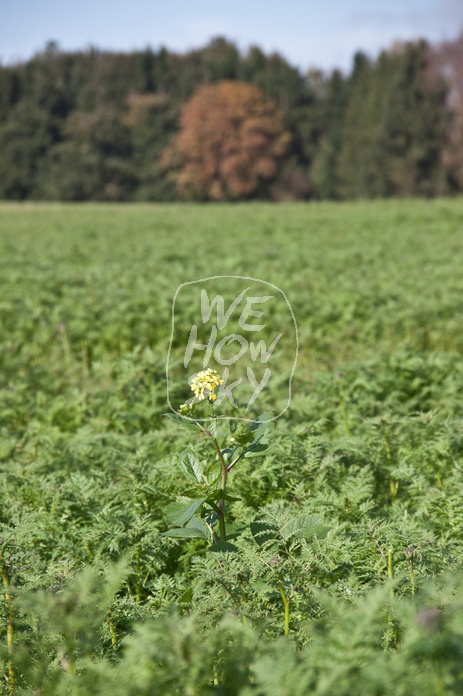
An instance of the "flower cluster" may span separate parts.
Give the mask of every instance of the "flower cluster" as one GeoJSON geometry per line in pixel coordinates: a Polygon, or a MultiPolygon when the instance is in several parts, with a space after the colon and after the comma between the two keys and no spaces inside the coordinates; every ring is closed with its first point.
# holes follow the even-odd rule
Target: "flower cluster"
{"type": "Polygon", "coordinates": [[[197,399],[202,400],[209,398],[211,402],[215,401],[216,396],[214,389],[224,382],[220,377],[217,371],[207,367],[207,369],[199,372],[189,378],[189,384],[197,399]]]}

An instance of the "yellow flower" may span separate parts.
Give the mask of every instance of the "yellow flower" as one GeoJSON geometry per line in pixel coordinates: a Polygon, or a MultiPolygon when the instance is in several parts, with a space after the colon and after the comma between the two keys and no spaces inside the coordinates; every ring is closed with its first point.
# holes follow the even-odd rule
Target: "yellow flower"
{"type": "Polygon", "coordinates": [[[188,381],[191,389],[199,401],[209,398],[212,402],[216,400],[216,395],[213,390],[224,382],[220,377],[217,371],[210,368],[199,372],[191,376],[188,381]]]}

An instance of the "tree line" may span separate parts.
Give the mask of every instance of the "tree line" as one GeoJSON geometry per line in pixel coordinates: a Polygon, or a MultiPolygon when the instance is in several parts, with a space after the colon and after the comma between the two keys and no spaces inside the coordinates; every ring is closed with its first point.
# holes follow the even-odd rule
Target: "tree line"
{"type": "Polygon", "coordinates": [[[178,199],[217,200],[257,198],[275,200],[368,198],[398,196],[432,196],[459,193],[463,188],[463,33],[459,40],[433,47],[421,41],[395,44],[374,60],[359,51],[349,74],[309,70],[306,74],[276,53],[266,54],[256,45],[243,53],[225,38],[217,38],[201,49],[180,54],[164,49],[118,53],[95,50],[64,52],[53,41],[26,63],[0,66],[0,199],[169,201],[178,199]]]}

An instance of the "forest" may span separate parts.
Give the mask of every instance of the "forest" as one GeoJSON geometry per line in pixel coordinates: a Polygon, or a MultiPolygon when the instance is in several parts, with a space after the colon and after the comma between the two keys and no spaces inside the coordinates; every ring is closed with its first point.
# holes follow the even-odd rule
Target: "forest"
{"type": "Polygon", "coordinates": [[[120,53],[89,49],[66,53],[53,41],[27,62],[0,66],[0,199],[17,200],[102,201],[250,200],[345,199],[456,195],[463,189],[463,34],[455,41],[432,46],[423,41],[395,44],[373,59],[358,51],[348,75],[337,70],[327,73],[314,69],[304,72],[277,53],[266,54],[256,45],[243,52],[234,43],[220,36],[205,47],[181,54],[162,48],[120,53]]]}

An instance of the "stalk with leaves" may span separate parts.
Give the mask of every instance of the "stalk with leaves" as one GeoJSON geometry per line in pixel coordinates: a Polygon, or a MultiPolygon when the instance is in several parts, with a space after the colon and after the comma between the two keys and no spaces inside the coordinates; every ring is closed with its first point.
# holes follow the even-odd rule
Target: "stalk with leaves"
{"type": "Polygon", "coordinates": [[[3,552],[0,555],[0,565],[4,589],[7,614],[7,639],[8,661],[8,683],[9,693],[13,693],[16,679],[15,670],[13,662],[14,640],[13,611],[13,605],[12,600],[8,566],[4,558],[3,552]]]}
{"type": "Polygon", "coordinates": [[[216,390],[222,382],[218,373],[209,368],[189,377],[190,386],[195,396],[180,407],[179,414],[165,414],[183,428],[201,432],[210,439],[215,455],[211,460],[202,463],[190,450],[184,450],[179,457],[182,470],[186,476],[201,493],[198,497],[182,497],[180,501],[170,503],[165,510],[167,522],[173,527],[163,533],[163,536],[190,538],[202,538],[210,542],[216,547],[224,550],[231,548],[227,538],[226,515],[226,504],[239,499],[227,493],[227,478],[230,471],[242,458],[258,455],[265,451],[269,445],[262,442],[263,437],[273,426],[273,413],[265,413],[246,425],[234,419],[228,419],[228,443],[223,441],[224,435],[219,433],[218,424],[219,419],[214,407],[217,397],[216,390]],[[210,414],[209,418],[195,418],[196,408],[200,402],[209,402],[210,414]]]}

